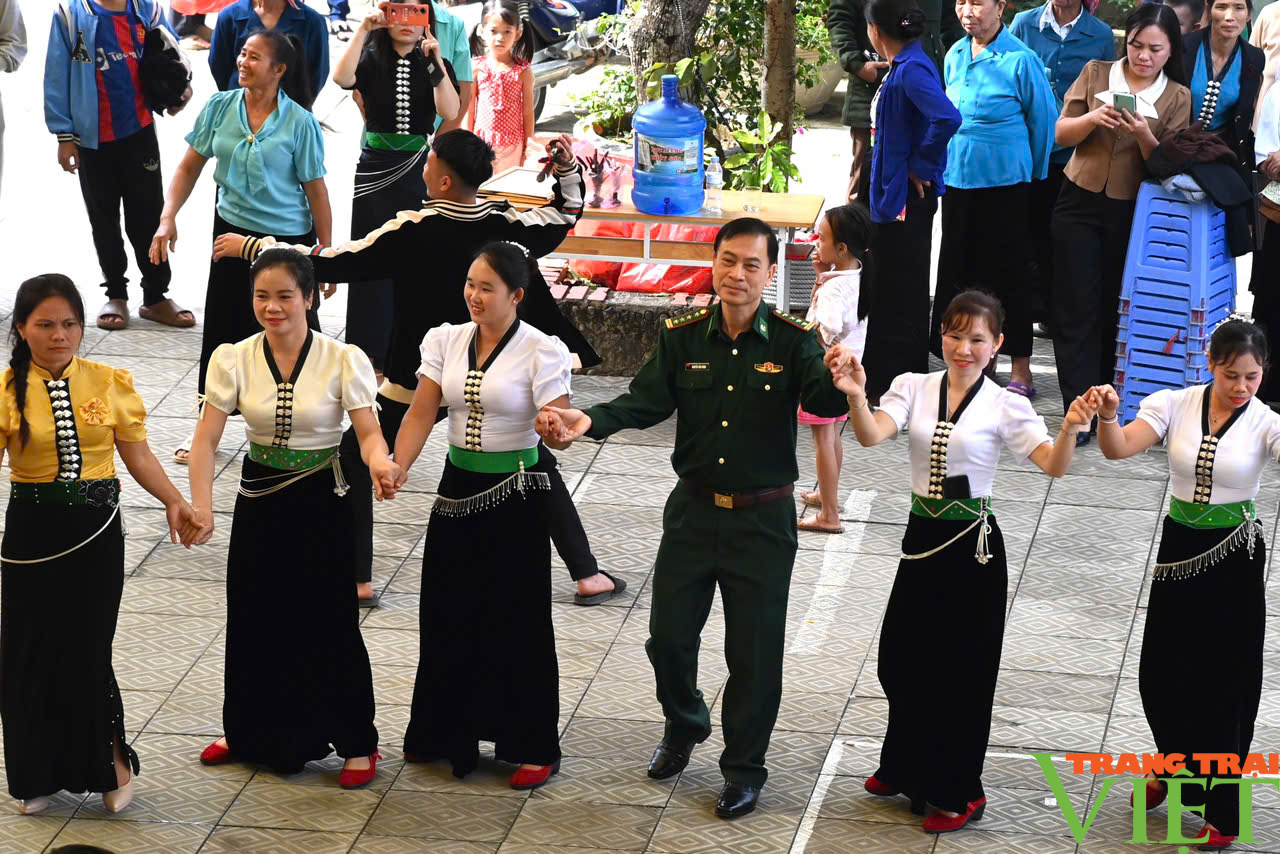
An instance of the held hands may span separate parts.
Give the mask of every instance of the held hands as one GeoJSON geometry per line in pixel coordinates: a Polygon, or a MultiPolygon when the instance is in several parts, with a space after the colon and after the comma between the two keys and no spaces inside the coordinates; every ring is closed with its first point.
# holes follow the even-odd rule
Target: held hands
{"type": "Polygon", "coordinates": [[[60,167],[66,172],[75,174],[78,168],[80,158],[79,151],[79,146],[74,142],[60,142],[58,145],[57,156],[60,167]]]}
{"type": "Polygon", "coordinates": [[[564,409],[548,406],[541,410],[535,420],[535,430],[544,441],[567,445],[585,434],[592,424],[592,419],[579,409],[564,409]]]}
{"type": "Polygon", "coordinates": [[[160,264],[168,261],[169,253],[175,249],[178,237],[175,220],[169,218],[162,217],[156,232],[153,238],[149,252],[149,258],[153,264],[160,264]]]}
{"type": "Polygon", "coordinates": [[[833,385],[851,399],[865,401],[866,372],[858,359],[846,346],[837,344],[828,350],[824,359],[826,365],[832,374],[833,385]]]}
{"type": "Polygon", "coordinates": [[[400,487],[407,480],[407,476],[402,470],[400,466],[384,455],[369,466],[371,478],[374,486],[376,500],[394,500],[396,493],[400,487]]]}
{"type": "Polygon", "coordinates": [[[1116,417],[1120,401],[1118,394],[1110,384],[1092,387],[1085,396],[1096,411],[1100,418],[1110,420],[1116,417]]]}
{"type": "MultiPolygon", "coordinates": [[[[192,511],[192,524],[193,530],[190,545],[204,545],[211,539],[215,529],[214,516],[210,509],[194,508],[187,504],[188,509],[192,511]]],[[[189,542],[184,535],[183,542],[185,546],[189,542]]]]}
{"type": "Polygon", "coordinates": [[[1097,413],[1096,407],[1091,404],[1087,392],[1085,396],[1078,396],[1072,403],[1065,417],[1062,429],[1064,434],[1072,437],[1082,431],[1087,431],[1093,419],[1097,413]]]}
{"type": "Polygon", "coordinates": [[[248,238],[243,235],[228,232],[220,235],[214,240],[212,257],[214,261],[230,257],[239,257],[248,238]]]}
{"type": "Polygon", "coordinates": [[[197,512],[184,500],[167,506],[166,511],[167,520],[169,525],[171,541],[175,544],[180,543],[188,549],[194,544],[204,544],[212,533],[212,524],[210,518],[210,530],[205,535],[204,527],[199,521],[197,512]]]}

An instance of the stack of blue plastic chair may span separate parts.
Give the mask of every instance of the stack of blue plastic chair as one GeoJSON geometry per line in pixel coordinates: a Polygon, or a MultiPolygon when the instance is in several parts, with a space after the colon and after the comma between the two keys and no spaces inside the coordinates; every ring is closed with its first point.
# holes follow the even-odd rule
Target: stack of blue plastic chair
{"type": "Polygon", "coordinates": [[[1213,329],[1235,310],[1236,280],[1235,262],[1226,243],[1224,211],[1207,201],[1193,202],[1178,192],[1168,193],[1156,182],[1144,182],[1140,189],[1126,259],[1120,302],[1114,385],[1121,398],[1120,417],[1122,422],[1133,420],[1144,397],[1162,388],[1179,388],[1209,382],[1208,345],[1213,329]]]}

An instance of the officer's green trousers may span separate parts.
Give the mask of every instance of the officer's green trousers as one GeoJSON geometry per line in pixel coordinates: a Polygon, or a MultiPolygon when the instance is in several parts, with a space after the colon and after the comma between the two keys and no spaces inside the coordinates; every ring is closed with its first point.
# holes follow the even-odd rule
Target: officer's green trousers
{"type": "Polygon", "coordinates": [[[726,780],[762,787],[767,777],[764,761],[781,698],[785,626],[790,579],[797,546],[794,501],[785,499],[742,509],[724,509],[678,485],[667,501],[664,512],[664,530],[655,565],[647,652],[655,672],[658,698],[666,718],[666,736],[677,741],[697,738],[709,729],[710,713],[696,682],[701,633],[713,603],[715,586],[719,583],[725,618],[724,648],[729,674],[721,699],[721,720],[725,745],[719,764],[726,780]]]}

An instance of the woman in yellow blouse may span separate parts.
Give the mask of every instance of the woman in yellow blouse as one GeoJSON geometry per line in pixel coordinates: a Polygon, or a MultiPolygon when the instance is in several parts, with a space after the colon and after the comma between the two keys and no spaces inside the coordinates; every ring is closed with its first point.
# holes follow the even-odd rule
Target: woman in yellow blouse
{"type": "Polygon", "coordinates": [[[84,306],[74,284],[65,275],[49,274],[27,280],[18,290],[11,321],[12,359],[0,379],[0,433],[9,456],[12,483],[0,553],[0,708],[8,789],[25,815],[43,810],[58,790],[101,792],[108,811],[121,812],[132,800],[132,775],[138,772],[138,757],[125,741],[122,703],[112,669],[112,645],[123,584],[124,547],[118,506],[120,490],[113,459],[117,450],[133,478],[166,506],[172,541],[189,545],[201,533],[194,512],[168,478],[146,443],[145,410],[129,373],[76,357],[84,329],[84,306]],[[49,608],[49,592],[58,591],[57,607],[49,608]]]}

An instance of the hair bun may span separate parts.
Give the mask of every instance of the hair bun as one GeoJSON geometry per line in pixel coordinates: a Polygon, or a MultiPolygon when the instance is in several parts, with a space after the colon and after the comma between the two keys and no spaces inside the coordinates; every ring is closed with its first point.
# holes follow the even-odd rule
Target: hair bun
{"type": "Polygon", "coordinates": [[[920,37],[927,30],[927,19],[923,11],[917,7],[913,7],[905,13],[899,23],[903,37],[908,40],[920,37]]]}

